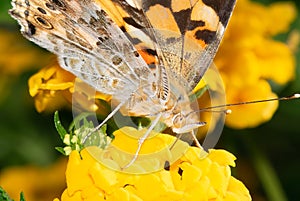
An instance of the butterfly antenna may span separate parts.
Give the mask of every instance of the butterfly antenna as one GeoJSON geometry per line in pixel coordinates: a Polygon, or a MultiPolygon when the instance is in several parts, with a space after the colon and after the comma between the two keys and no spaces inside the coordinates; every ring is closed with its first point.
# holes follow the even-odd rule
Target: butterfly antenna
{"type": "Polygon", "coordinates": [[[264,99],[260,100],[248,101],[236,103],[232,103],[220,105],[208,107],[202,108],[196,111],[194,111],[190,112],[187,116],[191,114],[191,113],[198,112],[223,112],[226,114],[230,114],[231,112],[231,110],[230,109],[214,110],[220,108],[224,108],[232,106],[244,105],[249,104],[253,104],[265,102],[276,101],[289,100],[296,99],[300,98],[300,94],[298,93],[297,93],[290,96],[276,98],[264,99]]]}

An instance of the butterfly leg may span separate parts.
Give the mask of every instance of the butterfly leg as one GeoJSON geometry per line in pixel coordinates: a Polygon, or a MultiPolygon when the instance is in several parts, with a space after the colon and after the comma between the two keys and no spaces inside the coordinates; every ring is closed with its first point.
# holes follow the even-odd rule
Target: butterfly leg
{"type": "Polygon", "coordinates": [[[151,132],[157,124],[160,119],[162,115],[161,113],[157,115],[157,116],[151,124],[149,128],[145,134],[139,139],[138,143],[138,147],[131,161],[126,165],[121,169],[125,169],[131,166],[136,160],[141,149],[142,145],[144,142],[149,136],[151,132]]]}
{"type": "Polygon", "coordinates": [[[82,143],[84,144],[88,138],[92,135],[92,133],[98,130],[111,118],[117,113],[124,104],[126,102],[121,102],[106,118],[97,126],[89,133],[84,137],[82,143]]]}
{"type": "Polygon", "coordinates": [[[193,129],[190,133],[191,137],[192,135],[193,141],[194,141],[196,146],[202,149],[202,147],[197,138],[194,132],[194,131],[193,129]]]}
{"type": "MultiPolygon", "coordinates": [[[[190,132],[189,133],[193,140],[196,146],[202,149],[202,147],[197,138],[193,130],[190,132]]],[[[170,146],[170,150],[171,150],[182,136],[184,133],[179,133],[181,134],[177,134],[177,137],[173,144],[170,146]]]]}
{"type": "Polygon", "coordinates": [[[176,135],[176,139],[172,145],[171,145],[169,149],[172,150],[172,149],[181,137],[182,137],[183,133],[178,134],[176,135]]]}

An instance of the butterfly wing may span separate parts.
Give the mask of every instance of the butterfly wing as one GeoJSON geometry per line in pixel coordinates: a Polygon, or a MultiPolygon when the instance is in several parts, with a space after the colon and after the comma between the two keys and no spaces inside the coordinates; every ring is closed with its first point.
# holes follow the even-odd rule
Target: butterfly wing
{"type": "Polygon", "coordinates": [[[97,3],[92,0],[75,0],[71,1],[63,0],[48,0],[44,1],[34,0],[16,0],[12,1],[13,7],[9,13],[18,21],[21,26],[21,31],[25,37],[39,45],[58,55],[60,65],[67,70],[79,77],[97,90],[101,92],[118,96],[122,99],[127,96],[137,88],[142,82],[150,83],[154,78],[146,64],[126,36],[118,26],[97,3]]]}
{"type": "Polygon", "coordinates": [[[181,81],[188,92],[195,87],[213,60],[234,6],[236,0],[168,0],[164,1],[132,0],[121,1],[117,0],[75,0],[71,1],[65,0],[49,0],[45,1],[31,0],[13,0],[12,5],[11,15],[19,21],[23,35],[32,41],[58,55],[61,66],[79,77],[99,91],[118,96],[122,99],[127,95],[136,90],[138,86],[154,83],[164,89],[169,88],[170,79],[181,81]],[[152,65],[152,74],[145,62],[149,63],[153,62],[159,65],[152,65]],[[141,58],[136,49],[143,55],[154,58],[149,60],[141,58]]]}
{"type": "MultiPolygon", "coordinates": [[[[139,0],[113,1],[103,0],[99,0],[104,5],[113,4],[113,6],[107,6],[108,13],[114,13],[109,11],[112,7],[120,13],[119,18],[112,14],[111,15],[114,20],[119,22],[119,26],[128,32],[134,43],[137,48],[147,50],[146,53],[151,56],[157,57],[157,62],[161,64],[171,72],[173,77],[177,80],[183,79],[188,85],[187,87],[189,91],[196,86],[211,63],[219,46],[236,1],[234,0],[163,0],[159,1],[139,0]]],[[[156,61],[154,59],[149,61],[156,61]]]]}

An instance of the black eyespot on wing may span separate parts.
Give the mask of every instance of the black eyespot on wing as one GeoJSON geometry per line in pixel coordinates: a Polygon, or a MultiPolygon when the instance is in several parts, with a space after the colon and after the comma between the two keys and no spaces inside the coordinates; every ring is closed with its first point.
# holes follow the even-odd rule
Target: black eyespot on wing
{"type": "Polygon", "coordinates": [[[45,14],[47,14],[45,10],[43,8],[39,7],[37,9],[40,13],[45,14]]]}
{"type": "Polygon", "coordinates": [[[136,51],[133,52],[136,57],[139,57],[141,55],[136,51]]]}
{"type": "Polygon", "coordinates": [[[24,12],[25,17],[28,17],[29,16],[29,12],[30,11],[26,10],[24,12]]]}
{"type": "Polygon", "coordinates": [[[30,4],[28,0],[25,0],[25,4],[28,6],[30,6],[30,4]]]}
{"type": "Polygon", "coordinates": [[[46,24],[46,22],[43,18],[39,17],[36,17],[37,21],[44,25],[46,24]]]}
{"type": "Polygon", "coordinates": [[[51,4],[47,2],[46,1],[45,5],[48,9],[53,10],[55,10],[55,7],[51,4]]]}
{"type": "Polygon", "coordinates": [[[45,19],[39,16],[34,16],[35,21],[44,28],[47,29],[52,29],[53,27],[51,23],[50,23],[45,19]]]}

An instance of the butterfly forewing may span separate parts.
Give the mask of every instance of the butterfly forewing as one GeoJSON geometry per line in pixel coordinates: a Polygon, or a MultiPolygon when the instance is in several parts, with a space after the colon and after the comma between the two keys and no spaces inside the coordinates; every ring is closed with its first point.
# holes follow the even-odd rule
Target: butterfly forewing
{"type": "Polygon", "coordinates": [[[41,1],[35,0],[29,1],[12,1],[13,8],[10,12],[12,16],[18,20],[21,25],[21,30],[24,36],[41,46],[58,55],[62,67],[79,77],[99,91],[109,94],[120,94],[120,91],[124,91],[124,94],[128,94],[136,89],[140,81],[149,82],[155,79],[150,72],[147,65],[121,30],[107,15],[97,3],[91,0],[79,1],[64,1],[60,0],[50,1],[41,1]]]}

